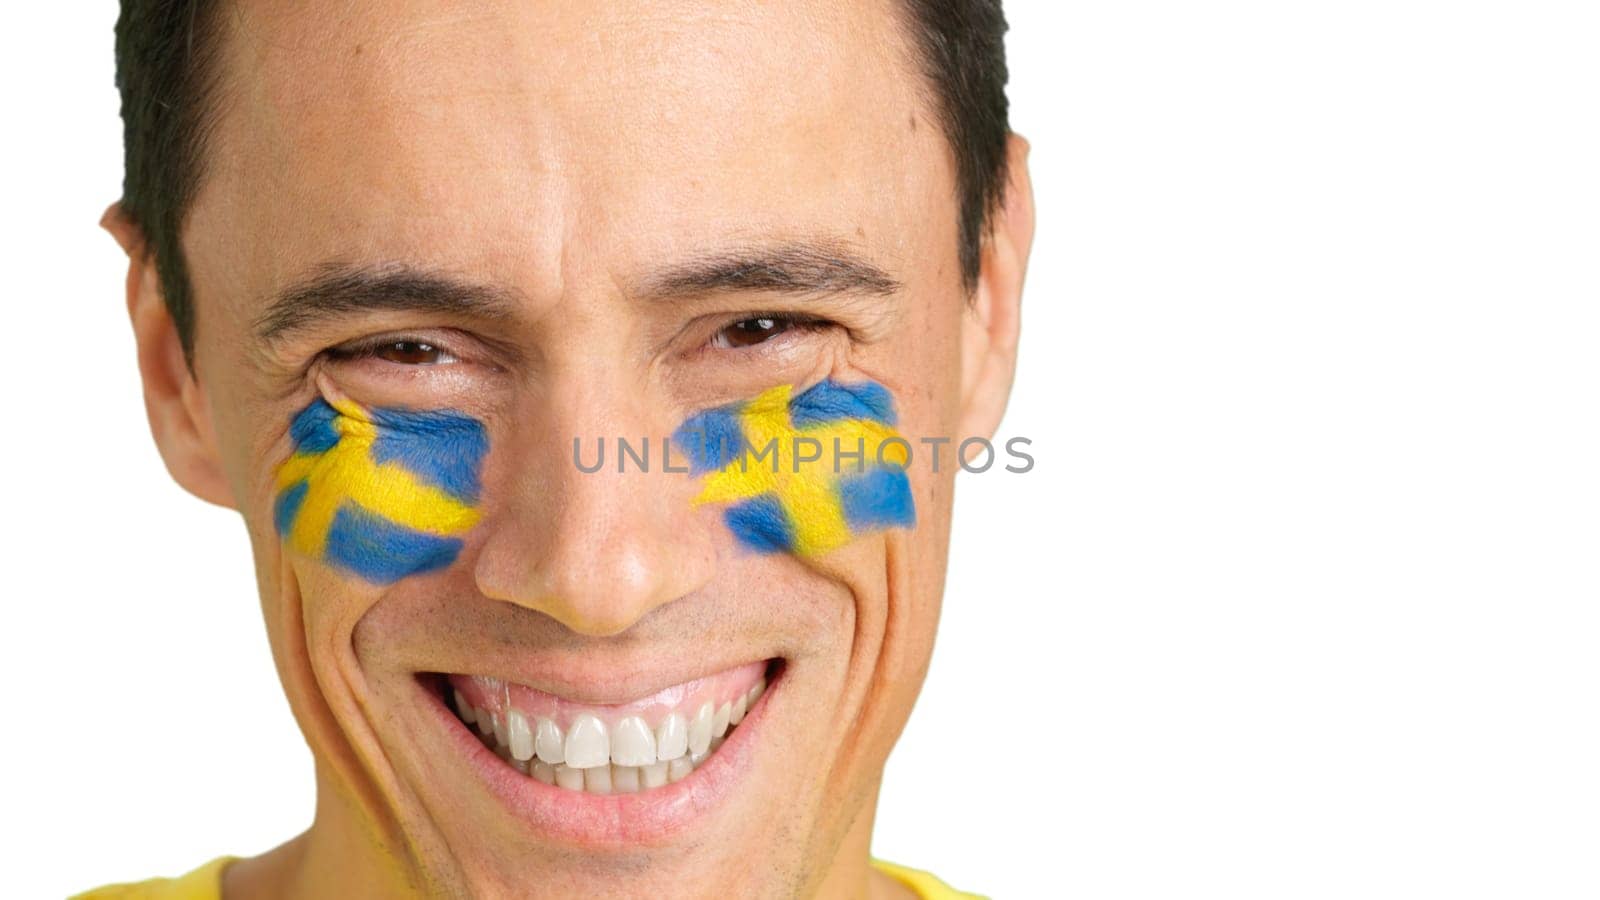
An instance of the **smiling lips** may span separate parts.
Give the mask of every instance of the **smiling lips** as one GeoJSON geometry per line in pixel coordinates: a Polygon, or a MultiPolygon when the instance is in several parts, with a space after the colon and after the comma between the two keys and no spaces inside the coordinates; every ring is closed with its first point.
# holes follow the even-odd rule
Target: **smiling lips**
{"type": "Polygon", "coordinates": [[[483,743],[511,767],[547,785],[594,794],[631,793],[663,787],[686,778],[720,746],[729,730],[738,725],[766,688],[766,662],[756,662],[671,687],[650,696],[622,704],[602,705],[581,704],[526,686],[483,676],[449,675],[456,715],[470,727],[475,726],[483,743]]]}

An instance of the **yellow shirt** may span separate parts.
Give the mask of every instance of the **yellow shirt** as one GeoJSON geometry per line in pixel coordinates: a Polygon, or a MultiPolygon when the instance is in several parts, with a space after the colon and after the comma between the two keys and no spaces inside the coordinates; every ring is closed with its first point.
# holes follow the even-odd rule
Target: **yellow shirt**
{"type": "Polygon", "coordinates": [[[876,868],[912,890],[921,900],[986,900],[984,896],[956,890],[935,876],[928,872],[898,865],[881,860],[873,859],[872,863],[876,868]]]}
{"type": "Polygon", "coordinates": [[[222,869],[236,858],[224,856],[213,860],[187,874],[177,878],[157,878],[135,883],[109,885],[76,895],[68,900],[220,900],[222,869]]]}
{"type": "MultiPolygon", "coordinates": [[[[223,869],[234,857],[220,857],[179,878],[158,878],[136,883],[111,885],[76,895],[69,900],[221,900],[221,875],[223,869]]],[[[910,889],[924,900],[982,900],[981,896],[955,890],[929,873],[873,859],[874,866],[910,889]]]]}

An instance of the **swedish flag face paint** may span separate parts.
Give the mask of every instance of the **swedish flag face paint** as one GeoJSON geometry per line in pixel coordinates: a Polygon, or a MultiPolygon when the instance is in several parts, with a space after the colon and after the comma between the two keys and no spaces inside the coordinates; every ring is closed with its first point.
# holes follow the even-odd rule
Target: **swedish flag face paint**
{"type": "Polygon", "coordinates": [[[319,398],[297,415],[290,429],[296,452],[276,472],[275,526],[294,550],[384,586],[406,576],[438,569],[453,562],[464,544],[461,536],[477,522],[481,465],[488,448],[485,430],[478,420],[450,410],[422,411],[397,408],[368,409],[347,400],[331,404],[319,398]]]}
{"type": "Polygon", "coordinates": [[[869,531],[915,524],[914,504],[905,468],[910,446],[896,433],[893,401],[884,387],[872,381],[849,385],[828,379],[795,396],[788,385],[777,386],[748,401],[695,414],[676,431],[672,440],[690,456],[692,473],[705,475],[705,484],[695,503],[725,504],[724,521],[742,545],[760,552],[789,552],[808,557],[826,553],[869,531]]]}

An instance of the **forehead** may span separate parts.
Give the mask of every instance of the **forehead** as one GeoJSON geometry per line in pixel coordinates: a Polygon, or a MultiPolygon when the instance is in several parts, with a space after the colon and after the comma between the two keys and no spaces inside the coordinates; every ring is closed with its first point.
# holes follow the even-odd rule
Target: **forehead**
{"type": "Polygon", "coordinates": [[[892,259],[909,255],[907,224],[945,228],[953,249],[953,182],[941,133],[926,113],[923,84],[889,3],[428,3],[393,0],[384,3],[244,4],[226,16],[217,116],[203,184],[185,236],[192,255],[224,262],[226,271],[195,272],[227,296],[257,296],[325,260],[397,259],[504,276],[534,295],[568,289],[575,278],[627,278],[627,267],[714,241],[808,232],[846,238],[892,259]]]}

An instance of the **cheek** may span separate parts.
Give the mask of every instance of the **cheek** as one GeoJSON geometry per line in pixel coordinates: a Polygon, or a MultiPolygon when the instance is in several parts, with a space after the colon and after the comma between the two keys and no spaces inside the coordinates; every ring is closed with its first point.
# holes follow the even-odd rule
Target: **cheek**
{"type": "Polygon", "coordinates": [[[290,429],[295,452],[276,470],[273,522],[289,549],[374,584],[386,585],[408,576],[440,569],[454,562],[463,545],[463,536],[477,523],[481,467],[488,448],[485,430],[477,420],[450,410],[367,409],[346,400],[332,404],[319,398],[297,415],[290,429]]]}
{"type": "Polygon", "coordinates": [[[742,546],[757,553],[784,552],[811,559],[837,549],[866,534],[889,528],[913,527],[917,518],[906,468],[909,445],[895,430],[894,401],[883,386],[873,381],[845,382],[826,379],[796,395],[788,384],[775,387],[748,401],[705,411],[690,417],[673,436],[674,443],[690,457],[690,471],[705,478],[695,503],[721,505],[723,522],[742,546]]]}

